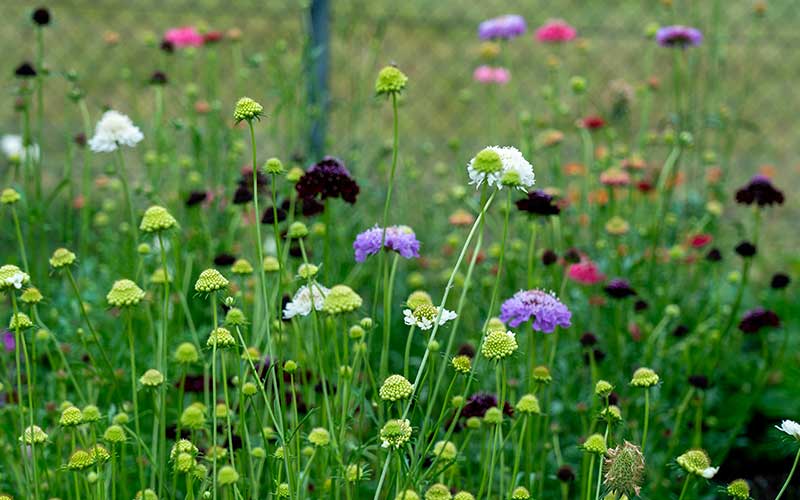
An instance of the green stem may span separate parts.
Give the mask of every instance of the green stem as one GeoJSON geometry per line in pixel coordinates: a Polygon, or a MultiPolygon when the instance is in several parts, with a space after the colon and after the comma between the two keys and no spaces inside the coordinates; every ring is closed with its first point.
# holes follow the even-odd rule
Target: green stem
{"type": "Polygon", "coordinates": [[[99,336],[89,318],[76,281],[68,265],[65,268],[68,279],[79,302],[80,310],[94,341],[98,348],[108,369],[109,374],[113,376],[114,369],[110,360],[104,349],[99,336]]]}
{"type": "Polygon", "coordinates": [[[139,419],[139,413],[137,389],[136,376],[136,370],[135,349],[132,324],[132,312],[128,310],[127,315],[126,327],[129,344],[130,364],[131,379],[132,401],[134,409],[134,424],[137,436],[137,454],[135,460],[138,465],[139,475],[140,490],[143,491],[145,486],[144,477],[144,466],[141,460],[142,451],[141,440],[138,438],[141,434],[139,419]]]}
{"type": "Polygon", "coordinates": [[[28,264],[26,251],[20,225],[19,220],[16,209],[13,204],[11,205],[12,217],[14,222],[16,235],[19,247],[21,258],[23,265],[23,269],[26,273],[30,274],[30,269],[28,264]]]}
{"type": "Polygon", "coordinates": [[[646,447],[647,436],[648,432],[649,420],[649,409],[650,403],[649,392],[649,388],[645,388],[645,397],[644,420],[642,442],[641,449],[642,447],[642,454],[644,455],[646,447]]]}
{"type": "Polygon", "coordinates": [[[798,463],[800,460],[800,450],[799,448],[791,469],[787,478],[778,494],[774,500],[779,500],[787,489],[797,467],[798,463]]]}
{"type": "Polygon", "coordinates": [[[690,483],[691,475],[687,475],[686,479],[685,479],[683,487],[681,491],[681,493],[678,500],[683,500],[688,489],[689,483],[690,483]]]}

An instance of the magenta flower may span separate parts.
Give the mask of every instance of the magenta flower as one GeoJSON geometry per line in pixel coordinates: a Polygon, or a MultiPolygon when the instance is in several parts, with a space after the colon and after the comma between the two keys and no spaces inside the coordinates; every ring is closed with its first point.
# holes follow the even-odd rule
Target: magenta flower
{"type": "Polygon", "coordinates": [[[576,29],[561,19],[555,19],[547,22],[536,31],[535,37],[539,42],[546,43],[564,43],[573,40],[577,35],[576,29]]]}
{"type": "Polygon", "coordinates": [[[512,327],[516,327],[529,320],[533,319],[532,330],[547,333],[552,333],[558,325],[567,329],[571,324],[571,312],[555,295],[538,289],[532,290],[521,290],[502,304],[501,309],[500,319],[512,327]]]}
{"type": "Polygon", "coordinates": [[[505,84],[509,82],[511,77],[509,70],[501,67],[493,67],[485,65],[482,65],[475,69],[473,75],[473,79],[479,83],[490,84],[505,84]]]}
{"type": "Polygon", "coordinates": [[[681,25],[665,26],[659,29],[656,34],[656,40],[659,45],[666,47],[673,47],[684,48],[701,45],[703,39],[703,35],[698,29],[681,25]]]}
{"type": "Polygon", "coordinates": [[[580,262],[572,264],[568,267],[567,274],[569,279],[583,285],[593,285],[605,280],[605,276],[599,269],[595,263],[589,260],[584,260],[580,262]]]}
{"type": "Polygon", "coordinates": [[[199,47],[203,45],[204,39],[203,35],[191,26],[185,26],[167,30],[164,36],[164,41],[169,42],[174,48],[199,47]]]}
{"type": "Polygon", "coordinates": [[[480,38],[484,40],[501,39],[509,39],[517,37],[525,33],[527,27],[524,19],[518,15],[506,15],[483,21],[478,28],[478,34],[480,38]]]}
{"type": "MultiPolygon", "coordinates": [[[[385,233],[384,248],[396,252],[406,259],[415,258],[419,257],[420,244],[411,228],[407,226],[392,226],[387,228],[385,233]]],[[[356,238],[353,244],[356,262],[364,262],[368,256],[376,254],[381,248],[381,242],[384,237],[382,228],[377,225],[359,234],[356,238]]]]}

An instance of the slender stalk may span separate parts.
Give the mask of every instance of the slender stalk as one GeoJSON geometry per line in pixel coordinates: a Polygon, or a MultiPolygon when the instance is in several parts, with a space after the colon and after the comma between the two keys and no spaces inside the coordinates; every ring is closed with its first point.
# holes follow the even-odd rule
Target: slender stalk
{"type": "Polygon", "coordinates": [[[778,494],[775,498],[775,500],[779,500],[787,489],[790,482],[794,474],[800,460],[800,450],[799,448],[791,469],[787,478],[778,494]]]}
{"type": "Polygon", "coordinates": [[[137,436],[137,455],[135,460],[138,465],[139,475],[140,490],[143,491],[145,487],[144,476],[144,465],[141,460],[142,450],[141,439],[138,438],[141,434],[139,418],[139,412],[137,388],[136,373],[135,347],[134,343],[132,323],[132,311],[128,310],[126,314],[126,327],[129,344],[130,372],[132,397],[132,401],[134,409],[134,425],[137,436]]]}
{"type": "Polygon", "coordinates": [[[23,265],[23,269],[26,273],[30,274],[30,270],[27,259],[27,256],[18,216],[15,206],[11,205],[12,216],[14,223],[16,236],[19,247],[20,254],[23,265]]]}
{"type": "Polygon", "coordinates": [[[100,338],[91,321],[88,316],[84,302],[82,298],[76,281],[69,267],[70,266],[65,266],[66,274],[74,292],[79,303],[81,313],[93,338],[94,341],[100,351],[109,373],[109,374],[113,374],[114,370],[113,366],[100,340],[100,338]]]}
{"type": "Polygon", "coordinates": [[[645,388],[645,398],[644,419],[642,441],[642,446],[641,444],[642,451],[643,456],[646,449],[646,444],[648,431],[649,421],[649,409],[650,405],[649,388],[645,388]]]}

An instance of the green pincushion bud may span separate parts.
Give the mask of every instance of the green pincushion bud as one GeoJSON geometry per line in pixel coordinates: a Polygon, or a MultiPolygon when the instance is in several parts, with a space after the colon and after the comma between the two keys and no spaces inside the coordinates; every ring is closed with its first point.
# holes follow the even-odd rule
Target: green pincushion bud
{"type": "Polygon", "coordinates": [[[588,437],[582,446],[585,451],[592,454],[604,455],[607,450],[605,439],[602,434],[593,434],[588,437]]]}
{"type": "Polygon", "coordinates": [[[364,477],[365,472],[363,468],[357,464],[349,464],[346,469],[345,473],[345,477],[348,482],[354,483],[360,480],[364,477]]]}
{"type": "Polygon", "coordinates": [[[265,272],[275,272],[279,271],[280,267],[279,261],[276,257],[272,256],[267,256],[263,258],[262,267],[265,272]]]}
{"type": "Polygon", "coordinates": [[[177,347],[174,354],[175,361],[181,364],[186,365],[196,363],[199,358],[198,352],[196,346],[192,343],[188,342],[184,342],[177,347]]]}
{"type": "Polygon", "coordinates": [[[257,392],[257,385],[252,382],[247,382],[242,385],[242,394],[248,397],[254,396],[257,392]]]}
{"type": "Polygon", "coordinates": [[[218,482],[221,486],[225,486],[235,484],[239,479],[239,475],[235,469],[232,466],[226,465],[219,469],[217,478],[218,482]]]}
{"type": "Polygon", "coordinates": [[[127,414],[123,412],[123,413],[116,414],[112,420],[113,424],[120,425],[125,425],[129,423],[129,418],[127,414]]]}
{"type": "Polygon", "coordinates": [[[254,362],[258,361],[261,357],[261,353],[259,349],[255,346],[251,346],[246,349],[241,355],[241,359],[245,361],[249,361],[254,362]]]}
{"type": "Polygon", "coordinates": [[[461,491],[452,496],[453,500],[475,500],[475,496],[470,493],[466,491],[461,491]]]}
{"type": "Polygon", "coordinates": [[[304,263],[299,266],[298,271],[298,276],[306,280],[314,278],[318,273],[319,269],[317,265],[312,264],[308,264],[304,263]]]}
{"type": "Polygon", "coordinates": [[[515,488],[512,492],[511,499],[514,500],[527,500],[531,498],[530,492],[523,486],[520,486],[515,488]]]}
{"type": "Polygon", "coordinates": [[[659,23],[655,22],[650,22],[645,25],[644,34],[646,38],[654,38],[660,27],[659,23]]]}
{"type": "Polygon", "coordinates": [[[632,386],[646,388],[656,385],[659,381],[659,377],[651,368],[642,367],[637,369],[634,373],[630,383],[632,386]]]}
{"type": "Polygon", "coordinates": [[[195,284],[195,291],[203,293],[208,293],[218,291],[227,288],[229,282],[220,272],[212,268],[202,271],[195,284]]]}
{"type": "Polygon", "coordinates": [[[82,410],[83,422],[86,423],[96,422],[100,420],[101,416],[100,411],[98,407],[94,405],[86,405],[82,410]]]}
{"type": "Polygon", "coordinates": [[[484,174],[490,174],[499,172],[503,170],[503,163],[498,153],[492,149],[487,148],[479,152],[475,157],[472,163],[472,168],[478,172],[484,174]]]}
{"type": "Polygon", "coordinates": [[[576,95],[583,94],[586,90],[587,86],[587,82],[585,78],[580,76],[573,76],[570,80],[570,86],[572,90],[576,95]]]}
{"type": "Polygon", "coordinates": [[[38,426],[34,425],[26,427],[22,435],[19,439],[21,443],[29,445],[34,444],[41,444],[46,442],[49,436],[38,426]]]}
{"type": "Polygon", "coordinates": [[[455,408],[459,408],[464,405],[465,400],[463,396],[459,395],[458,395],[451,397],[451,405],[455,408]]]}
{"type": "Polygon", "coordinates": [[[236,343],[234,338],[229,330],[223,327],[218,327],[211,332],[207,341],[207,347],[227,348],[236,345],[236,343]]]}
{"type": "Polygon", "coordinates": [[[151,252],[151,248],[149,244],[145,243],[142,243],[137,246],[137,253],[141,255],[147,255],[151,252]]]}
{"type": "Polygon", "coordinates": [[[708,454],[702,449],[692,449],[677,457],[676,462],[688,473],[703,477],[704,471],[710,468],[711,464],[708,454]]]}
{"type": "Polygon", "coordinates": [[[140,383],[145,387],[154,388],[161,386],[164,382],[164,376],[159,370],[155,369],[148,369],[139,379],[140,383]]]}
{"type": "Polygon", "coordinates": [[[359,323],[361,327],[367,330],[371,329],[373,325],[373,319],[369,317],[365,317],[361,319],[359,323]]]}
{"type": "Polygon", "coordinates": [[[459,355],[454,357],[451,361],[451,363],[455,371],[462,374],[467,374],[471,372],[471,360],[468,356],[464,355],[459,355]]]}
{"type": "Polygon", "coordinates": [[[289,227],[287,233],[287,237],[294,239],[299,239],[303,238],[307,236],[309,232],[307,227],[304,223],[300,222],[293,222],[289,227]]]}
{"type": "Polygon", "coordinates": [[[441,460],[450,461],[455,460],[457,453],[457,448],[453,442],[449,441],[439,441],[435,443],[433,451],[434,455],[441,460]]]}
{"type": "Polygon", "coordinates": [[[445,485],[441,483],[436,483],[429,488],[426,492],[424,496],[425,500],[451,500],[452,496],[449,488],[445,485]]]}
{"type": "Polygon", "coordinates": [[[224,403],[218,403],[215,407],[214,412],[215,410],[215,414],[218,419],[223,419],[227,418],[230,412],[228,406],[224,403]]]}
{"type": "Polygon", "coordinates": [[[323,447],[327,446],[330,442],[330,435],[329,431],[321,427],[316,427],[311,430],[308,436],[309,442],[318,447],[323,447]]]}
{"type": "Polygon", "coordinates": [[[67,266],[71,265],[75,262],[76,258],[75,254],[69,250],[65,248],[57,248],[53,253],[49,261],[50,265],[55,269],[58,269],[67,266]]]}
{"type": "Polygon", "coordinates": [[[233,264],[231,268],[231,272],[238,275],[248,275],[253,273],[254,269],[251,263],[245,259],[241,258],[236,260],[233,264]]]}
{"type": "Polygon", "coordinates": [[[174,468],[175,472],[184,474],[193,471],[196,464],[194,457],[188,453],[179,453],[177,457],[174,460],[174,468]]]}
{"type": "Polygon", "coordinates": [[[685,148],[691,148],[694,144],[694,139],[691,133],[687,131],[682,131],[678,136],[678,141],[679,145],[685,148]]]}
{"type": "Polygon", "coordinates": [[[433,306],[432,297],[426,292],[421,290],[417,290],[410,294],[406,301],[407,306],[412,310],[416,310],[420,306],[424,305],[428,305],[433,306]]]}
{"type": "Polygon", "coordinates": [[[21,198],[20,194],[12,188],[5,188],[0,195],[0,203],[10,205],[17,203],[21,198]]]}
{"type": "Polygon", "coordinates": [[[406,444],[412,436],[412,429],[409,420],[405,419],[394,419],[386,422],[379,433],[383,448],[398,448],[406,444]]]}
{"type": "Polygon", "coordinates": [[[294,183],[298,182],[304,174],[304,172],[302,168],[296,166],[293,167],[287,172],[286,177],[287,181],[294,183]]]}
{"type": "Polygon", "coordinates": [[[283,367],[284,371],[288,372],[289,373],[294,373],[297,369],[297,363],[293,360],[290,359],[285,362],[283,367]]]}
{"type": "Polygon", "coordinates": [[[22,272],[19,267],[12,265],[3,265],[0,269],[0,290],[6,290],[13,287],[19,289],[30,281],[30,276],[26,273],[22,272]]]}
{"type": "Polygon", "coordinates": [[[109,460],[111,456],[108,450],[101,445],[97,444],[89,450],[89,452],[96,464],[97,463],[103,463],[109,460]]]}
{"type": "Polygon", "coordinates": [[[349,328],[348,334],[349,338],[355,340],[362,339],[365,334],[364,329],[359,325],[354,325],[349,328]]]}
{"type": "Polygon", "coordinates": [[[164,267],[158,267],[151,275],[150,280],[152,284],[162,285],[171,282],[171,278],[165,271],[164,267]]]}
{"type": "Polygon", "coordinates": [[[21,295],[21,299],[24,303],[31,304],[37,304],[43,300],[43,297],[41,293],[37,288],[33,287],[28,287],[21,295]]]}
{"type": "Polygon", "coordinates": [[[679,306],[675,304],[670,304],[665,307],[665,315],[671,317],[676,317],[680,316],[681,311],[679,306]]]}
{"type": "Polygon", "coordinates": [[[362,304],[363,300],[359,295],[348,286],[344,285],[337,285],[331,288],[323,303],[322,310],[329,314],[334,315],[353,311],[359,308],[362,304]]]}
{"type": "Polygon", "coordinates": [[[225,321],[225,325],[233,327],[239,326],[239,327],[247,325],[247,320],[242,310],[238,308],[230,308],[226,314],[225,321]]]}
{"type": "Polygon", "coordinates": [[[748,483],[743,479],[737,479],[728,484],[725,490],[727,495],[731,498],[738,500],[748,500],[750,497],[750,488],[748,483]]]}
{"type": "Polygon", "coordinates": [[[9,330],[21,330],[33,327],[34,325],[30,318],[26,313],[18,312],[13,314],[10,320],[9,325],[9,330]]]}
{"type": "Polygon", "coordinates": [[[524,394],[516,404],[515,408],[520,414],[527,415],[540,414],[541,411],[538,399],[534,394],[524,394]]]}
{"type": "Polygon", "coordinates": [[[164,231],[171,229],[177,226],[177,220],[163,207],[155,205],[150,207],[146,210],[139,227],[140,230],[146,233],[152,233],[164,231]]]}
{"type": "Polygon", "coordinates": [[[401,93],[406,87],[408,79],[406,75],[395,66],[385,66],[379,73],[375,85],[375,90],[377,95],[396,95],[401,93]]]}
{"type": "Polygon", "coordinates": [[[117,444],[122,443],[126,441],[126,435],[124,429],[119,425],[114,424],[107,428],[103,435],[103,440],[110,444],[117,444]]]}
{"type": "Polygon", "coordinates": [[[234,119],[236,123],[243,121],[251,122],[253,120],[260,120],[263,112],[263,106],[254,100],[248,97],[242,97],[237,101],[234,112],[234,119]]]}
{"type": "Polygon", "coordinates": [[[489,359],[497,361],[501,360],[511,355],[517,350],[518,346],[515,336],[512,332],[504,330],[493,330],[488,332],[481,349],[483,356],[489,359]]]}
{"type": "Polygon", "coordinates": [[[617,423],[622,420],[621,411],[619,407],[615,405],[611,405],[604,409],[600,412],[600,416],[607,421],[611,423],[617,423]]]}
{"type": "Polygon", "coordinates": [[[497,317],[493,317],[488,320],[487,326],[487,331],[496,330],[501,330],[506,329],[506,326],[501,319],[497,317]]]}
{"type": "Polygon", "coordinates": [[[596,383],[595,388],[595,395],[601,398],[605,398],[609,396],[613,390],[613,386],[608,382],[604,380],[601,380],[596,383]]]}
{"type": "Polygon", "coordinates": [[[196,405],[190,405],[184,409],[181,415],[180,420],[181,425],[186,428],[192,430],[199,430],[204,428],[206,423],[206,418],[204,409],[200,406],[196,405]]]}
{"type": "Polygon", "coordinates": [[[379,395],[382,400],[392,402],[408,398],[413,392],[413,386],[404,376],[395,374],[388,377],[379,389],[379,395]]]}
{"type": "Polygon", "coordinates": [[[400,492],[395,496],[394,500],[420,500],[419,495],[415,491],[411,490],[407,490],[400,492]]]}
{"type": "Polygon", "coordinates": [[[502,423],[503,417],[503,413],[499,408],[495,407],[490,407],[485,413],[483,419],[484,422],[491,425],[498,425],[502,423]]]}
{"type": "Polygon", "coordinates": [[[272,175],[280,175],[285,172],[284,167],[280,159],[276,158],[271,158],[267,160],[264,166],[265,172],[272,175]]]}
{"type": "Polygon", "coordinates": [[[251,455],[253,458],[260,459],[264,459],[266,456],[266,450],[262,447],[253,447],[251,451],[251,455]]]}
{"type": "Polygon", "coordinates": [[[128,279],[122,279],[114,282],[113,286],[106,296],[107,302],[111,305],[117,307],[129,307],[137,305],[145,296],[145,292],[132,281],[128,279]]]}
{"type": "Polygon", "coordinates": [[[290,494],[291,496],[289,485],[286,483],[281,483],[277,486],[276,491],[276,496],[279,498],[290,498],[290,494]]]}
{"type": "Polygon", "coordinates": [[[83,416],[80,409],[74,406],[69,406],[62,410],[59,420],[59,425],[63,427],[72,427],[80,425],[83,421],[83,416]]]}
{"type": "Polygon", "coordinates": [[[81,471],[89,468],[95,463],[91,455],[87,451],[81,450],[77,450],[73,452],[68,461],[67,466],[68,469],[74,471],[81,471]]]}

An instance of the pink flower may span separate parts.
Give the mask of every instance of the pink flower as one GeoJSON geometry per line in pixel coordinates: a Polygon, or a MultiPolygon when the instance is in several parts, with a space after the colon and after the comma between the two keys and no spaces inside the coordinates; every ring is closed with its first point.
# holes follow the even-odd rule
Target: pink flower
{"type": "Polygon", "coordinates": [[[564,21],[559,19],[555,19],[547,22],[536,31],[535,36],[538,41],[545,43],[562,43],[570,41],[576,37],[577,33],[576,29],[564,21]]]}
{"type": "Polygon", "coordinates": [[[583,261],[570,265],[567,271],[569,279],[583,285],[591,285],[596,284],[605,280],[605,276],[599,270],[596,264],[589,260],[583,260],[583,261]]]}
{"type": "Polygon", "coordinates": [[[490,84],[505,84],[509,82],[511,77],[509,70],[501,67],[493,67],[485,65],[481,65],[474,70],[473,79],[479,83],[490,84]]]}
{"type": "Polygon", "coordinates": [[[698,234],[691,237],[690,243],[693,248],[701,248],[711,243],[713,239],[712,235],[708,234],[698,234]]]}
{"type": "Polygon", "coordinates": [[[185,26],[167,30],[164,36],[164,40],[172,44],[175,48],[194,47],[199,47],[203,45],[204,41],[204,37],[193,26],[185,26]]]}

